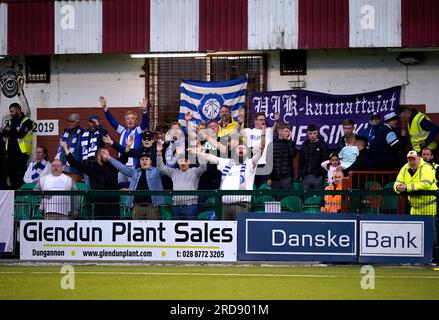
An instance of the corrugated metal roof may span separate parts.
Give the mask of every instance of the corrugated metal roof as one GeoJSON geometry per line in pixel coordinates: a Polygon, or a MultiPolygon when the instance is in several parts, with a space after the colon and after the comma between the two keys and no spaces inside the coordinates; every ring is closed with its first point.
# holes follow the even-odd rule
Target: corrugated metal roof
{"type": "Polygon", "coordinates": [[[401,47],[401,0],[349,0],[349,20],[350,18],[349,43],[350,47],[401,47]]]}
{"type": "Polygon", "coordinates": [[[299,0],[299,48],[347,48],[349,44],[349,0],[299,0]]]}
{"type": "Polygon", "coordinates": [[[21,54],[44,55],[49,55],[54,53],[54,2],[46,0],[44,1],[31,1],[9,2],[8,5],[8,53],[11,55],[21,54]]]}
{"type": "Polygon", "coordinates": [[[55,1],[55,53],[98,53],[102,52],[102,0],[65,0],[65,1],[55,1]]]}
{"type": "Polygon", "coordinates": [[[0,3],[0,55],[6,55],[7,53],[7,30],[8,30],[7,26],[8,22],[7,17],[7,4],[5,3],[0,3]]]}
{"type": "Polygon", "coordinates": [[[198,51],[199,21],[199,0],[151,0],[151,46],[150,50],[153,52],[180,51],[198,51]]]}
{"type": "Polygon", "coordinates": [[[129,53],[136,52],[140,53],[149,51],[150,43],[150,0],[132,0],[128,1],[120,0],[105,0],[103,3],[103,53],[129,53]]]}
{"type": "Polygon", "coordinates": [[[248,7],[247,0],[200,0],[200,14],[199,51],[214,50],[247,50],[247,23],[248,7]]]}
{"type": "Polygon", "coordinates": [[[251,50],[274,49],[294,49],[298,48],[298,0],[273,0],[269,1],[263,0],[248,0],[248,48],[251,50]]]}
{"type": "Polygon", "coordinates": [[[439,46],[439,1],[435,0],[402,0],[402,47],[422,47],[439,46]]]}

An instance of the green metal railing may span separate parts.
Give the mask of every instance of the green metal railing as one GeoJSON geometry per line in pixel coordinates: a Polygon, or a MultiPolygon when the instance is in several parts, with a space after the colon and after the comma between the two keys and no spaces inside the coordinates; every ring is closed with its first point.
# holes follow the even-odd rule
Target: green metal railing
{"type": "MultiPolygon", "coordinates": [[[[410,214],[410,204],[407,200],[407,194],[398,195],[392,189],[374,190],[350,190],[332,191],[320,190],[304,191],[299,188],[290,190],[273,190],[266,188],[256,190],[250,191],[207,190],[203,191],[56,191],[41,192],[29,190],[19,190],[15,192],[15,199],[14,214],[15,218],[14,239],[18,239],[17,235],[19,228],[20,220],[46,219],[41,209],[43,199],[51,199],[55,196],[64,196],[57,201],[70,202],[69,218],[86,220],[103,219],[117,220],[122,219],[133,219],[133,208],[126,206],[128,197],[140,196],[162,196],[164,201],[159,207],[161,220],[172,220],[175,200],[180,201],[186,197],[198,196],[198,220],[223,220],[223,197],[248,196],[249,212],[270,213],[300,213],[305,214],[320,213],[320,209],[323,204],[323,200],[326,195],[340,195],[342,200],[341,217],[343,213],[366,214],[410,214]]],[[[436,212],[439,212],[439,190],[410,193],[411,196],[418,196],[433,197],[436,201],[436,212]]],[[[435,219],[436,231],[438,227],[437,213],[435,219]]]]}
{"type": "MultiPolygon", "coordinates": [[[[392,189],[376,190],[347,190],[337,191],[315,190],[281,190],[259,189],[250,191],[215,190],[195,191],[53,191],[41,192],[29,190],[18,190],[15,194],[15,207],[14,212],[16,220],[27,219],[45,219],[42,210],[42,199],[58,196],[60,202],[68,201],[70,205],[69,214],[76,219],[132,219],[132,208],[127,206],[127,199],[136,196],[161,196],[164,201],[159,207],[162,219],[172,219],[175,202],[185,203],[185,198],[190,199],[198,196],[198,219],[222,220],[223,196],[232,201],[242,196],[248,196],[245,200],[249,203],[251,212],[268,212],[266,211],[285,213],[319,213],[326,195],[341,195],[342,203],[341,213],[386,214],[410,214],[410,206],[406,194],[398,195],[392,189]]],[[[438,199],[439,191],[422,191],[410,195],[429,196],[438,199]]]]}

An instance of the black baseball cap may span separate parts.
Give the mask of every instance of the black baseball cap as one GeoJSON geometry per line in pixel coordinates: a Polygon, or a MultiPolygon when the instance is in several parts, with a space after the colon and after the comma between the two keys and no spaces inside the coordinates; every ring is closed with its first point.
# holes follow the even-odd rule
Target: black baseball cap
{"type": "Polygon", "coordinates": [[[380,117],[378,113],[377,112],[373,112],[370,117],[369,119],[372,120],[376,119],[380,120],[380,117]]]}
{"type": "Polygon", "coordinates": [[[142,140],[152,140],[153,138],[153,133],[151,131],[147,130],[143,132],[142,136],[142,140]]]}
{"type": "Polygon", "coordinates": [[[143,157],[147,157],[151,159],[151,154],[145,151],[144,151],[140,154],[139,159],[139,160],[143,157]]]}

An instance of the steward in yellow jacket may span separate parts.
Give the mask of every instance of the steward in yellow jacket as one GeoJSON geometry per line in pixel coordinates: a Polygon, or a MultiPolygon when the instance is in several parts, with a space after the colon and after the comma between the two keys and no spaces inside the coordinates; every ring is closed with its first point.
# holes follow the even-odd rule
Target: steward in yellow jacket
{"type": "Polygon", "coordinates": [[[423,148],[427,147],[432,150],[434,150],[437,148],[437,144],[435,140],[436,137],[439,132],[439,127],[432,122],[429,117],[415,109],[410,110],[408,107],[404,106],[399,109],[398,113],[400,118],[403,122],[407,123],[408,131],[413,149],[419,153],[420,153],[423,148]]]}
{"type": "Polygon", "coordinates": [[[408,198],[411,205],[411,215],[436,215],[437,207],[437,203],[436,196],[432,195],[425,196],[421,195],[410,195],[411,192],[418,191],[422,191],[439,190],[435,182],[435,171],[432,165],[426,162],[418,156],[416,151],[412,150],[407,155],[408,163],[401,168],[394,185],[394,189],[396,193],[408,192],[408,198]]]}

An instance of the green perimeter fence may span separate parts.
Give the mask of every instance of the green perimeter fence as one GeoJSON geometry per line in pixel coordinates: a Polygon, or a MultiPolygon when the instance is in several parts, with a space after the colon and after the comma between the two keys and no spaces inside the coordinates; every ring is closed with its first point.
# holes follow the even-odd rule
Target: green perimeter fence
{"type": "MultiPolygon", "coordinates": [[[[375,185],[373,189],[359,189],[335,191],[319,190],[302,190],[299,185],[289,190],[272,190],[267,186],[263,186],[259,189],[250,191],[207,190],[189,191],[88,191],[86,186],[78,184],[79,191],[52,191],[42,192],[24,188],[15,192],[14,215],[15,219],[15,240],[17,241],[20,220],[46,219],[51,218],[44,215],[44,205],[51,211],[63,211],[68,219],[77,220],[129,220],[136,219],[135,212],[135,207],[130,206],[131,200],[137,199],[136,205],[143,207],[143,211],[151,210],[158,214],[155,219],[170,220],[174,219],[174,211],[177,206],[183,206],[196,203],[197,220],[223,220],[223,214],[224,202],[246,203],[241,212],[291,214],[306,214],[321,213],[321,208],[324,203],[325,196],[341,197],[341,205],[340,216],[344,213],[365,214],[410,214],[410,203],[408,199],[408,194],[396,194],[390,186],[379,187],[375,185]],[[153,199],[159,199],[160,205],[154,206],[148,203],[153,199]]],[[[436,212],[439,212],[439,191],[410,192],[410,196],[423,197],[427,200],[436,200],[436,212]]]]}

